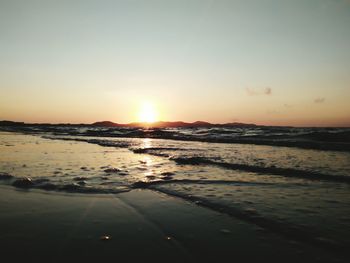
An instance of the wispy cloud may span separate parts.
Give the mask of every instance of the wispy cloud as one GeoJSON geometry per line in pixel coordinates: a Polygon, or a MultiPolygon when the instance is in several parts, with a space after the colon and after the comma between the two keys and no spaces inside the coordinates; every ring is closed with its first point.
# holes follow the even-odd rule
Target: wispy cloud
{"type": "Polygon", "coordinates": [[[272,93],[272,88],[270,87],[265,87],[263,88],[246,88],[246,91],[249,96],[264,95],[271,95],[272,93]]]}
{"type": "Polygon", "coordinates": [[[324,103],[325,102],[325,98],[316,98],[314,101],[314,103],[319,103],[317,104],[324,103]]]}
{"type": "Polygon", "coordinates": [[[272,89],[270,87],[266,87],[264,90],[264,94],[267,95],[271,95],[272,93],[272,89]]]}

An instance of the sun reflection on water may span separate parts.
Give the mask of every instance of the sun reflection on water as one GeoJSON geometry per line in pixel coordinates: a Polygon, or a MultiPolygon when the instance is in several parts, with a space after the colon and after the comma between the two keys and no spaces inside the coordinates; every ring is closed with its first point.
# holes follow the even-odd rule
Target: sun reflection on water
{"type": "Polygon", "coordinates": [[[144,138],[146,139],[143,139],[141,147],[144,148],[151,148],[152,146],[152,139],[148,138],[144,138]]]}

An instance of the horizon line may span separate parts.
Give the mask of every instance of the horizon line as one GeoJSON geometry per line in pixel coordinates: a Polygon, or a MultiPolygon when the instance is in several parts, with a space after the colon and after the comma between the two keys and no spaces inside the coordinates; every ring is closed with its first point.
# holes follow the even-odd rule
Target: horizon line
{"type": "Polygon", "coordinates": [[[312,125],[308,126],[304,125],[279,125],[259,124],[248,122],[241,122],[235,121],[231,122],[211,123],[213,122],[199,120],[191,122],[178,120],[179,121],[167,121],[161,120],[153,122],[143,122],[135,121],[126,123],[122,123],[111,121],[106,120],[102,121],[97,121],[89,123],[79,122],[31,122],[17,121],[2,119],[4,120],[0,120],[0,124],[4,122],[7,122],[28,125],[85,125],[87,126],[101,123],[109,123],[117,125],[121,125],[126,126],[131,125],[135,125],[140,124],[138,125],[144,124],[145,127],[153,125],[151,124],[164,123],[170,123],[174,124],[177,123],[189,124],[204,123],[210,125],[224,125],[235,124],[244,126],[245,125],[249,126],[266,127],[280,127],[301,128],[350,128],[350,124],[336,126],[336,125],[331,126],[329,125],[312,125]]]}

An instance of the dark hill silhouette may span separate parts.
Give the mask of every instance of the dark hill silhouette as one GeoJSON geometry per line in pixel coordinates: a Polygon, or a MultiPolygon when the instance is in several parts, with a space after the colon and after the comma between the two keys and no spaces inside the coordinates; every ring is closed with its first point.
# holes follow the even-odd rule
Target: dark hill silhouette
{"type": "Polygon", "coordinates": [[[75,124],[63,123],[59,124],[41,123],[30,123],[18,122],[3,120],[5,121],[0,121],[0,126],[81,126],[104,127],[123,127],[140,128],[144,127],[151,128],[175,128],[188,127],[186,128],[195,127],[253,127],[258,126],[254,124],[237,123],[237,122],[233,123],[215,124],[207,122],[202,121],[190,122],[176,121],[172,122],[168,121],[160,121],[152,123],[132,122],[134,123],[122,124],[116,123],[109,121],[103,121],[97,122],[90,124],[75,124]]]}
{"type": "Polygon", "coordinates": [[[214,124],[208,122],[200,121],[193,122],[191,123],[180,121],[169,122],[167,121],[161,121],[152,123],[132,122],[134,123],[125,124],[121,124],[115,123],[108,121],[103,121],[99,122],[96,122],[90,125],[93,125],[91,126],[106,127],[141,127],[162,128],[172,128],[189,127],[187,128],[194,127],[253,127],[258,126],[254,124],[236,123],[214,124]]]}

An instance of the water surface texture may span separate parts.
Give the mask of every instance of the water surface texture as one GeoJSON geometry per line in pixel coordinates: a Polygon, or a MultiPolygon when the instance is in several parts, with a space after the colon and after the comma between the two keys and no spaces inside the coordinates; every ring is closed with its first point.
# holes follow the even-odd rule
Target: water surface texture
{"type": "MultiPolygon", "coordinates": [[[[254,224],[265,229],[289,237],[293,240],[300,241],[344,253],[350,244],[350,152],[344,148],[339,150],[323,149],[303,146],[264,144],[260,137],[284,136],[284,140],[291,142],[300,135],[306,141],[307,134],[327,132],[310,130],[289,130],[291,134],[275,132],[265,134],[263,130],[250,131],[238,136],[253,136],[258,143],[213,142],[210,138],[214,136],[234,138],[238,134],[223,128],[219,133],[218,129],[177,129],[178,136],[189,136],[206,139],[184,139],[152,136],[148,134],[171,132],[176,129],[144,131],[137,129],[116,129],[114,133],[143,133],[142,137],[130,136],[111,136],[111,128],[101,132],[98,136],[86,128],[57,128],[53,130],[38,130],[34,128],[20,133],[0,132],[0,180],[2,184],[12,184],[17,187],[26,188],[37,188],[52,191],[95,193],[122,193],[138,188],[145,188],[181,198],[254,224]]],[[[330,129],[327,136],[323,134],[321,140],[313,140],[320,145],[325,138],[347,146],[346,129],[330,129]]]]}

